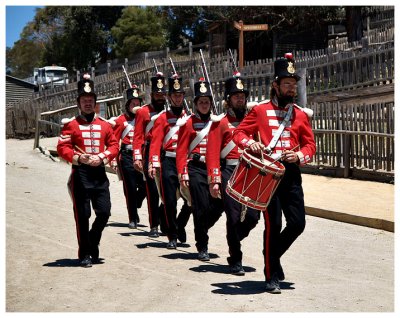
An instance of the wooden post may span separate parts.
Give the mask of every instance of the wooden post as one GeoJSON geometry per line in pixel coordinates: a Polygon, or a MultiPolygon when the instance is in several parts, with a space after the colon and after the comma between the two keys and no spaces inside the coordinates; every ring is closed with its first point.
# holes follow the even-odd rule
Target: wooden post
{"type": "Polygon", "coordinates": [[[299,68],[301,69],[297,69],[297,74],[301,77],[299,81],[298,82],[297,92],[298,94],[298,102],[300,106],[305,107],[307,104],[307,97],[306,78],[306,69],[304,68],[299,68]]]}
{"type": "Polygon", "coordinates": [[[243,46],[244,46],[243,26],[243,22],[241,19],[239,22],[240,27],[239,44],[239,67],[240,71],[242,71],[244,62],[244,50],[243,46]]]}
{"type": "Polygon", "coordinates": [[[344,163],[344,173],[343,177],[346,178],[348,178],[350,174],[350,155],[351,139],[351,135],[349,134],[345,134],[344,137],[344,154],[343,152],[344,159],[343,157],[344,163]]]}
{"type": "Polygon", "coordinates": [[[193,51],[192,42],[189,42],[189,55],[190,59],[192,59],[193,51]]]}
{"type": "Polygon", "coordinates": [[[35,134],[34,145],[33,149],[34,149],[38,148],[39,144],[40,133],[39,132],[39,121],[41,117],[40,112],[40,108],[38,108],[36,109],[35,124],[35,134]]]}
{"type": "Polygon", "coordinates": [[[244,36],[243,32],[246,31],[257,31],[268,30],[268,25],[266,24],[245,25],[244,25],[242,19],[238,22],[234,21],[234,27],[240,31],[239,40],[239,69],[241,72],[244,64],[244,36]]]}

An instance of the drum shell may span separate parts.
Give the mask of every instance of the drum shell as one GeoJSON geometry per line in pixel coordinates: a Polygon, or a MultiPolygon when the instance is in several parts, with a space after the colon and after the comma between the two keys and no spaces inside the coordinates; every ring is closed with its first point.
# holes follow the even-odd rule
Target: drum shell
{"type": "Polygon", "coordinates": [[[252,208],[259,210],[265,210],[269,203],[285,172],[285,168],[282,163],[271,158],[268,154],[264,153],[262,157],[255,154],[250,154],[248,150],[244,150],[239,162],[227,184],[226,192],[234,199],[240,203],[252,208]]]}

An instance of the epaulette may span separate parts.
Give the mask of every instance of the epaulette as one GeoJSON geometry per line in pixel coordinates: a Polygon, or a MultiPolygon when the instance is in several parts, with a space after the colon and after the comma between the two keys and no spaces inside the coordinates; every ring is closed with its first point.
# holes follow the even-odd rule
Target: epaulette
{"type": "Polygon", "coordinates": [[[247,103],[247,107],[248,111],[249,111],[256,106],[257,106],[261,103],[265,101],[262,101],[259,103],[255,101],[251,102],[249,102],[247,103]]]}
{"type": "Polygon", "coordinates": [[[112,117],[106,121],[111,124],[112,127],[113,125],[113,128],[116,124],[115,118],[116,119],[119,117],[112,117]]]}
{"type": "Polygon", "coordinates": [[[136,114],[136,112],[142,107],[140,106],[136,106],[132,109],[132,113],[135,114],[136,114]]]}
{"type": "Polygon", "coordinates": [[[177,124],[175,125],[180,127],[186,124],[187,120],[192,116],[190,115],[185,115],[179,118],[178,119],[176,123],[177,124]]]}
{"type": "Polygon", "coordinates": [[[101,120],[108,122],[108,120],[106,118],[99,116],[96,117],[99,118],[101,120]]]}
{"type": "Polygon", "coordinates": [[[222,120],[222,117],[223,119],[226,115],[227,114],[223,113],[219,115],[211,114],[210,119],[213,122],[218,122],[222,120]]]}
{"type": "Polygon", "coordinates": [[[61,120],[61,124],[65,125],[66,124],[72,121],[77,117],[75,115],[74,117],[68,118],[64,118],[61,120]]]}
{"type": "Polygon", "coordinates": [[[313,116],[313,110],[309,108],[305,107],[302,107],[296,104],[292,104],[296,107],[302,111],[310,118],[313,116]]]}
{"type": "Polygon", "coordinates": [[[155,121],[162,113],[165,113],[165,110],[164,110],[160,112],[159,113],[154,115],[151,117],[151,121],[155,121]]]}

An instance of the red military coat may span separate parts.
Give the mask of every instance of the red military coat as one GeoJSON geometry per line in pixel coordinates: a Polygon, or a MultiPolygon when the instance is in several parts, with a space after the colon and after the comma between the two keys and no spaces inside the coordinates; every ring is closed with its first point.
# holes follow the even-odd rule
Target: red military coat
{"type": "Polygon", "coordinates": [[[210,130],[207,144],[206,159],[207,168],[208,174],[208,178],[210,183],[221,183],[220,159],[236,159],[240,158],[240,153],[239,149],[236,144],[230,146],[231,140],[233,144],[232,133],[235,127],[239,125],[240,121],[236,117],[232,115],[228,112],[220,121],[215,121],[212,125],[210,130]],[[227,149],[223,152],[227,152],[229,148],[231,150],[222,158],[221,156],[221,152],[223,149],[227,149]]]}
{"type": "Polygon", "coordinates": [[[136,116],[134,134],[135,137],[133,141],[133,160],[142,160],[143,155],[142,152],[142,148],[146,141],[150,141],[151,137],[151,132],[154,121],[150,122],[152,117],[157,114],[155,109],[152,105],[148,104],[143,106],[136,112],[136,116]]]}
{"type": "Polygon", "coordinates": [[[115,120],[114,118],[114,122],[110,121],[109,121],[111,124],[113,128],[114,134],[118,142],[121,140],[122,144],[129,145],[133,145],[135,121],[137,121],[136,120],[126,113],[119,115],[115,120]],[[123,136],[122,135],[129,124],[131,124],[132,128],[123,136]]]}
{"type": "Polygon", "coordinates": [[[88,154],[94,154],[99,156],[106,163],[110,161],[118,154],[119,146],[112,129],[107,121],[100,117],[95,117],[89,124],[83,116],[77,116],[65,124],[64,124],[57,146],[57,151],[60,156],[67,161],[74,164],[78,164],[77,160],[82,151],[88,154]]]}
{"type": "Polygon", "coordinates": [[[178,139],[178,135],[180,127],[177,123],[178,119],[187,115],[183,110],[180,116],[176,116],[172,111],[168,111],[163,113],[154,121],[154,126],[152,130],[152,137],[149,152],[149,160],[152,164],[153,167],[160,167],[160,154],[162,148],[165,152],[175,153],[176,151],[178,139]],[[168,136],[168,140],[164,140],[167,138],[168,136]]]}
{"type": "Polygon", "coordinates": [[[201,158],[204,163],[205,159],[206,150],[208,139],[208,134],[196,145],[192,151],[189,151],[189,147],[191,143],[196,137],[199,132],[211,121],[209,120],[204,121],[194,114],[186,121],[188,122],[179,129],[178,142],[176,153],[176,160],[178,176],[180,176],[180,180],[188,180],[187,161],[191,159],[191,155],[198,154],[201,158]]]}
{"type": "MultiPolygon", "coordinates": [[[[246,148],[255,142],[250,136],[257,136],[259,132],[263,144],[267,146],[273,137],[273,135],[283,120],[287,112],[289,106],[286,106],[284,109],[277,106],[271,101],[260,104],[252,109],[239,125],[233,132],[233,139],[238,146],[242,148],[246,148]]],[[[285,128],[282,133],[275,148],[273,149],[273,153],[279,154],[284,150],[295,150],[298,156],[301,164],[305,164],[311,161],[316,151],[316,146],[313,133],[307,115],[297,107],[293,107],[293,111],[289,123],[285,128]]]]}

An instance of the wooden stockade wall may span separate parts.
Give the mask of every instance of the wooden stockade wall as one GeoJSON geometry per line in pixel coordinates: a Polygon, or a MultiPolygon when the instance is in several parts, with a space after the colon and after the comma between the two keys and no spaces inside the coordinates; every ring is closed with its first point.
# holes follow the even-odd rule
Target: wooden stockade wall
{"type": "MultiPolygon", "coordinates": [[[[333,111],[335,115],[325,119],[325,126],[313,126],[318,144],[318,154],[314,165],[319,168],[329,166],[337,170],[344,169],[343,175],[351,176],[355,174],[357,169],[388,173],[394,175],[394,143],[391,135],[394,131],[379,131],[383,126],[387,129],[395,127],[390,121],[376,130],[376,122],[375,112],[381,116],[394,113],[394,104],[385,104],[381,111],[375,111],[379,106],[347,105],[321,103],[312,105],[315,112],[314,123],[322,121],[321,112],[333,111]],[[370,107],[373,111],[354,112],[364,107],[370,107]],[[348,158],[344,158],[345,154],[337,154],[343,150],[348,150],[348,158]],[[348,121],[358,124],[350,129],[348,121]],[[360,118],[365,121],[361,129],[360,118]],[[336,127],[341,122],[342,127],[336,127]],[[338,123],[337,118],[342,118],[338,123]]],[[[372,33],[375,40],[365,38],[359,42],[342,44],[339,40],[331,41],[328,49],[303,52],[294,52],[298,71],[305,70],[307,81],[307,97],[322,96],[329,92],[336,94],[357,88],[391,86],[394,82],[394,45],[393,32],[372,33]]],[[[38,113],[64,108],[76,104],[76,83],[71,83],[64,86],[48,89],[35,94],[32,99],[28,99],[6,105],[6,138],[32,137],[35,131],[35,119],[38,113]]],[[[249,101],[260,101],[269,98],[269,89],[273,74],[273,59],[265,59],[247,62],[241,72],[249,93],[249,101]]],[[[207,52],[203,52],[216,99],[220,109],[224,90],[224,81],[234,73],[229,54],[217,55],[210,59],[207,52]]],[[[202,77],[200,52],[191,52],[191,58],[183,55],[171,55],[177,71],[183,76],[188,105],[192,106],[192,89],[195,79],[202,77]]],[[[114,72],[99,75],[94,78],[98,99],[121,98],[128,85],[121,67],[114,72]]],[[[125,65],[132,83],[139,83],[146,96],[146,101],[149,102],[149,82],[154,70],[152,58],[125,65]]],[[[70,117],[77,113],[73,107],[66,112],[44,117],[43,119],[52,125],[41,122],[37,129],[47,135],[58,135],[61,118],[70,117]]],[[[115,116],[122,112],[124,101],[120,99],[108,104],[107,117],[115,116]]],[[[171,74],[172,69],[170,65],[168,57],[156,59],[158,69],[166,75],[171,74]]],[[[237,61],[236,51],[234,55],[237,61]]]]}
{"type": "Polygon", "coordinates": [[[336,102],[332,103],[317,103],[310,105],[314,112],[312,126],[317,146],[317,152],[313,162],[307,168],[322,169],[333,168],[332,174],[337,176],[354,177],[365,179],[371,179],[371,171],[375,172],[376,179],[381,181],[394,182],[394,117],[394,103],[378,103],[370,104],[348,105],[336,102]]]}

